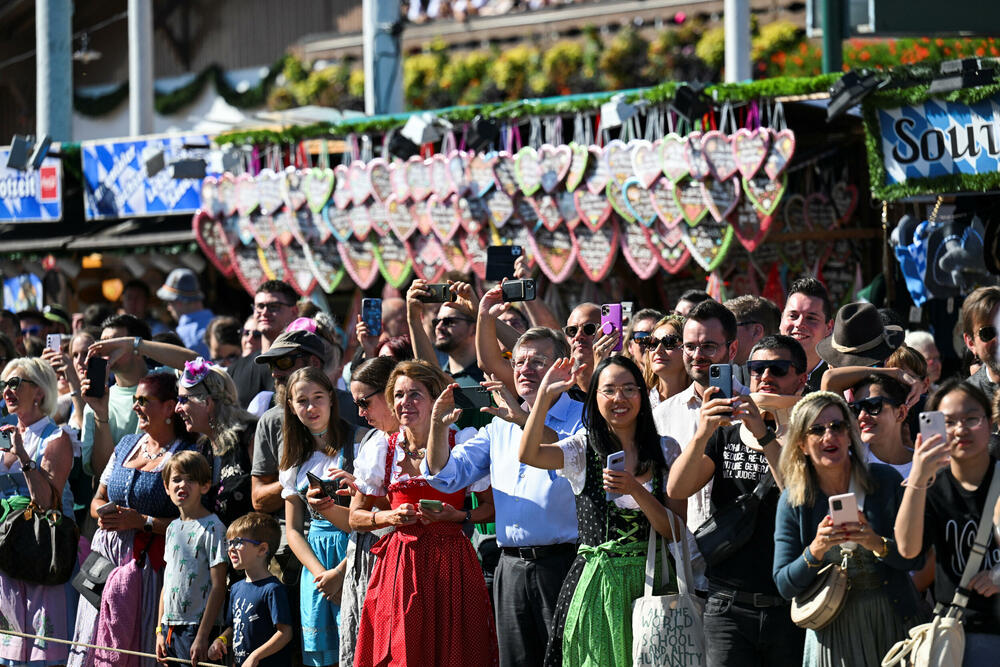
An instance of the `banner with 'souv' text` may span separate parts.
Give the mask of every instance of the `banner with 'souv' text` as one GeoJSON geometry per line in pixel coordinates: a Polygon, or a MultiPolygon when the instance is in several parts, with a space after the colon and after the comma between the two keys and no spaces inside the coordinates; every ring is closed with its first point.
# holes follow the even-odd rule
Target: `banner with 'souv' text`
{"type": "Polygon", "coordinates": [[[62,168],[60,160],[56,158],[45,158],[42,164],[37,170],[21,171],[8,168],[9,147],[0,147],[0,222],[47,222],[60,220],[62,216],[62,168]]]}

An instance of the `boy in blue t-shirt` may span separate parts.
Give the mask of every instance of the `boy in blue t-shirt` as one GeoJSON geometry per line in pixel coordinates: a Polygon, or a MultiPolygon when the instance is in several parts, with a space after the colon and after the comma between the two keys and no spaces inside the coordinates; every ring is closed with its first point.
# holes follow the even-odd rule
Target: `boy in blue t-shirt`
{"type": "Polygon", "coordinates": [[[212,470],[204,456],[194,451],[183,451],[174,455],[164,464],[162,475],[168,496],[179,509],[180,517],[169,524],[166,532],[164,558],[166,563],[159,605],[159,624],[156,629],[156,653],[158,658],[172,657],[195,661],[205,661],[215,622],[226,596],[225,525],[202,505],[202,496],[210,489],[212,470]]]}
{"type": "Polygon", "coordinates": [[[246,570],[246,579],[232,584],[226,630],[211,645],[208,655],[210,660],[219,661],[232,643],[233,665],[237,667],[284,667],[291,664],[292,653],[289,644],[292,638],[291,614],[285,588],[268,570],[268,561],[278,546],[280,538],[280,528],[274,517],[258,512],[251,512],[235,520],[227,531],[229,557],[235,570],[246,570]]]}

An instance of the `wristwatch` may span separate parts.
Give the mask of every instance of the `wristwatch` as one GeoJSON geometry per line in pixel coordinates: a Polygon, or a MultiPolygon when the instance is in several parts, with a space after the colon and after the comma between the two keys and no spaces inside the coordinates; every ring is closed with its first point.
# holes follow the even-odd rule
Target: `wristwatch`
{"type": "Polygon", "coordinates": [[[764,436],[763,436],[757,440],[757,444],[761,447],[765,447],[770,444],[776,440],[776,435],[773,429],[768,428],[764,436]]]}
{"type": "Polygon", "coordinates": [[[141,336],[135,336],[133,339],[133,353],[137,356],[139,353],[139,347],[142,341],[143,340],[141,336]]]}
{"type": "Polygon", "coordinates": [[[34,460],[30,459],[25,462],[21,462],[22,471],[27,472],[32,470],[37,469],[38,465],[34,460]]]}
{"type": "Polygon", "coordinates": [[[151,533],[153,529],[153,517],[147,514],[143,528],[144,532],[151,533]]]}

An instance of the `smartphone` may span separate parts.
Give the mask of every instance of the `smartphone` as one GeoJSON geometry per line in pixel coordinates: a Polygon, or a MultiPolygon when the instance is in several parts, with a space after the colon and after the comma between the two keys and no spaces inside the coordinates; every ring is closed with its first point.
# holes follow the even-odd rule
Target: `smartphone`
{"type": "Polygon", "coordinates": [[[514,267],[516,259],[522,255],[523,250],[521,246],[517,245],[492,245],[487,248],[486,275],[485,277],[487,281],[499,281],[505,278],[514,278],[514,267]]]}
{"type": "Polygon", "coordinates": [[[622,301],[621,303],[623,324],[628,325],[631,321],[633,313],[634,302],[630,301],[622,301]]]}
{"type": "Polygon", "coordinates": [[[368,329],[370,334],[374,336],[380,336],[382,331],[382,299],[378,298],[364,298],[362,301],[361,313],[362,319],[368,329]]]}
{"type": "Polygon", "coordinates": [[[534,279],[520,279],[505,281],[502,287],[502,301],[507,302],[531,301],[536,299],[536,285],[534,279]]]}
{"type": "Polygon", "coordinates": [[[443,510],[443,502],[439,500],[427,499],[420,499],[417,504],[421,510],[433,511],[434,512],[439,512],[443,510]]]}
{"type": "Polygon", "coordinates": [[[488,390],[480,386],[471,386],[467,387],[460,387],[454,391],[454,398],[456,407],[466,410],[471,410],[479,413],[480,408],[489,407],[491,404],[491,396],[488,390]]]}
{"type": "Polygon", "coordinates": [[[306,475],[310,485],[320,487],[326,496],[332,499],[336,500],[338,499],[336,482],[334,482],[322,479],[311,472],[307,472],[306,475]]]}
{"type": "Polygon", "coordinates": [[[610,334],[616,331],[618,332],[618,339],[611,351],[621,351],[623,346],[622,311],[621,304],[603,304],[601,307],[601,332],[604,334],[610,334]]]}
{"type": "Polygon", "coordinates": [[[835,525],[858,522],[858,504],[854,492],[829,497],[829,513],[835,525]]]}
{"type": "Polygon", "coordinates": [[[96,398],[102,398],[106,392],[107,372],[107,359],[97,356],[90,356],[87,361],[86,377],[90,382],[90,386],[85,395],[96,398]]]}
{"type": "Polygon", "coordinates": [[[920,434],[925,443],[932,435],[941,435],[943,441],[947,441],[945,421],[944,413],[937,411],[921,412],[918,417],[920,434]]]}
{"type": "Polygon", "coordinates": [[[10,451],[13,446],[10,437],[9,433],[5,431],[0,431],[0,451],[10,451]]]}
{"type": "MultiPolygon", "coordinates": [[[[617,471],[624,471],[625,467],[625,452],[622,451],[611,453],[607,458],[606,465],[606,469],[617,471]]],[[[608,491],[606,493],[607,500],[613,500],[621,496],[622,494],[614,492],[608,491]]]]}
{"type": "Polygon", "coordinates": [[[715,393],[712,398],[733,398],[732,379],[732,366],[729,364],[714,364],[710,366],[709,374],[710,386],[719,388],[719,392],[715,393]]]}
{"type": "Polygon", "coordinates": [[[61,346],[62,334],[48,334],[46,338],[46,349],[56,351],[61,351],[61,346]]]}
{"type": "Polygon", "coordinates": [[[426,303],[444,303],[451,300],[451,295],[448,283],[432,283],[426,285],[425,288],[429,295],[424,297],[419,297],[419,300],[426,303]]]}
{"type": "Polygon", "coordinates": [[[118,507],[116,503],[112,502],[109,502],[97,508],[96,513],[100,516],[104,516],[116,512],[118,507]]]}

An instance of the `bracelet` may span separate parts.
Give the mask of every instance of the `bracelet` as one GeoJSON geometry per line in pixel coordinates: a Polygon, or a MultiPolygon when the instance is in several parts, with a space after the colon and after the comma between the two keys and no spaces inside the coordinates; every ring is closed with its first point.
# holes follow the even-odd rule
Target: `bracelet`
{"type": "Polygon", "coordinates": [[[911,488],[917,490],[928,490],[933,483],[933,478],[925,485],[920,485],[914,484],[909,482],[909,478],[902,479],[901,486],[911,488]]]}
{"type": "Polygon", "coordinates": [[[81,396],[81,394],[80,390],[74,390],[68,395],[72,398],[79,397],[81,396]]]}
{"type": "Polygon", "coordinates": [[[110,419],[102,419],[98,418],[95,413],[94,420],[95,422],[99,424],[108,424],[110,421],[110,419]]]}
{"type": "Polygon", "coordinates": [[[770,428],[768,428],[764,436],[756,440],[759,447],[765,447],[770,444],[776,440],[776,435],[774,431],[770,428]]]}
{"type": "Polygon", "coordinates": [[[465,523],[472,523],[471,516],[471,510],[469,510],[465,512],[464,524],[465,523]]]}
{"type": "Polygon", "coordinates": [[[822,562],[815,560],[810,551],[808,545],[804,550],[802,555],[805,562],[809,568],[813,569],[818,568],[822,566],[822,562]],[[810,559],[812,556],[812,560],[810,559]]]}
{"type": "Polygon", "coordinates": [[[155,629],[155,636],[158,636],[162,634],[162,626],[158,625],[157,625],[155,629]]]}
{"type": "Polygon", "coordinates": [[[224,635],[219,635],[221,636],[217,637],[217,641],[219,641],[224,645],[228,645],[228,638],[224,635]]]}
{"type": "Polygon", "coordinates": [[[377,511],[379,510],[373,510],[371,514],[371,525],[372,527],[376,527],[377,523],[376,524],[377,511]]]}
{"type": "Polygon", "coordinates": [[[877,552],[873,551],[873,555],[878,559],[881,560],[885,558],[889,555],[889,543],[887,538],[883,536],[879,537],[882,541],[882,552],[881,554],[877,552]]]}

